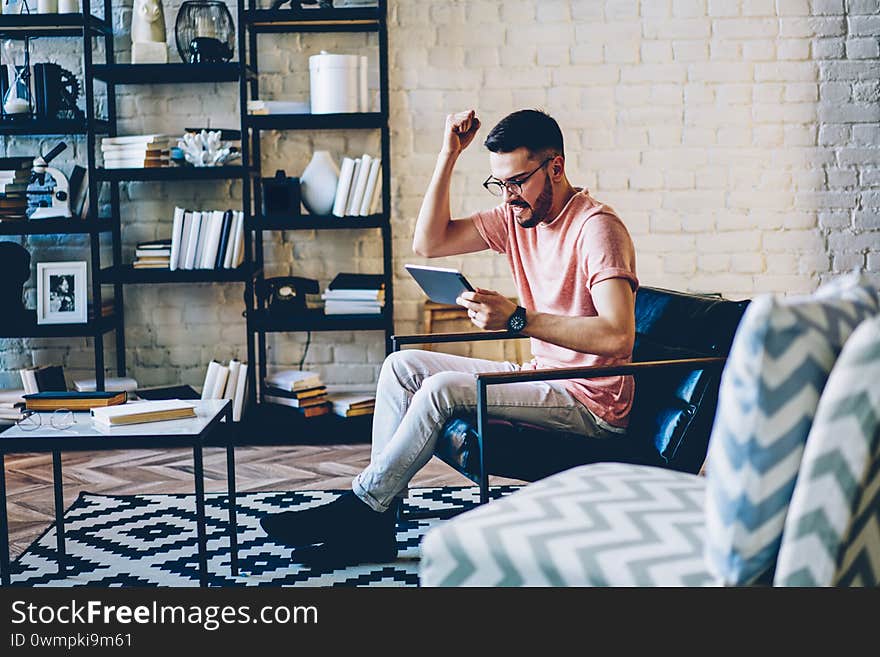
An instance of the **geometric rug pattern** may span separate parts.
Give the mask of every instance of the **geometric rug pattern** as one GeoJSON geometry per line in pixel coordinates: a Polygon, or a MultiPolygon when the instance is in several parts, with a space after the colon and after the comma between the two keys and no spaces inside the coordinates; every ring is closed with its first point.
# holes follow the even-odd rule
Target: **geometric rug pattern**
{"type": "MultiPolygon", "coordinates": [[[[54,524],[11,565],[12,586],[191,587],[199,585],[195,504],[195,495],[165,494],[135,495],[100,495],[82,492],[64,515],[67,562],[65,573],[58,573],[54,524]]],[[[308,587],[371,586],[418,587],[419,544],[428,528],[459,512],[475,507],[480,493],[477,486],[411,488],[405,502],[403,518],[397,525],[398,558],[393,563],[314,569],[295,563],[293,549],[270,541],[258,524],[264,515],[289,510],[301,510],[330,502],[344,491],[298,491],[242,493],[236,495],[239,577],[231,576],[227,497],[222,494],[205,494],[208,577],[209,586],[304,586],[308,587]]],[[[515,491],[519,485],[493,486],[490,493],[493,498],[515,491]]]]}

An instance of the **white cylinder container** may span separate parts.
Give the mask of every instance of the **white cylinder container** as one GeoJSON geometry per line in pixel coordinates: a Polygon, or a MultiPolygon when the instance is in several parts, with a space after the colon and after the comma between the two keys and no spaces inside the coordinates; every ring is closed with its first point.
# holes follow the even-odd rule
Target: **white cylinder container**
{"type": "Polygon", "coordinates": [[[360,108],[360,57],[353,55],[329,54],[323,51],[318,55],[314,55],[309,58],[310,78],[311,110],[313,114],[358,112],[360,108]]]}
{"type": "Polygon", "coordinates": [[[58,13],[80,13],[79,0],[58,0],[58,13]]]}
{"type": "Polygon", "coordinates": [[[38,0],[37,7],[37,11],[41,14],[58,13],[58,0],[38,0]]]}

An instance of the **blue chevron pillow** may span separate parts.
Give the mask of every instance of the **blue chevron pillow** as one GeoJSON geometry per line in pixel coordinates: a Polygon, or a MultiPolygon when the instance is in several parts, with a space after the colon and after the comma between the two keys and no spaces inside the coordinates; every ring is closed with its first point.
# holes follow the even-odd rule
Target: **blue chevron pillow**
{"type": "Polygon", "coordinates": [[[862,323],[847,341],[833,369],[820,399],[813,424],[808,437],[787,517],[774,578],[775,586],[877,585],[880,581],[880,543],[877,539],[877,519],[880,515],[880,487],[871,479],[880,477],[880,362],[880,315],[862,323]]]}
{"type": "Polygon", "coordinates": [[[777,300],[769,296],[756,298],[748,308],[737,331],[721,381],[718,410],[709,443],[706,509],[706,565],[719,584],[736,585],[752,584],[773,567],[779,548],[785,519],[807,438],[825,382],[846,339],[861,321],[878,313],[878,292],[853,273],[828,283],[811,296],[777,300]]]}

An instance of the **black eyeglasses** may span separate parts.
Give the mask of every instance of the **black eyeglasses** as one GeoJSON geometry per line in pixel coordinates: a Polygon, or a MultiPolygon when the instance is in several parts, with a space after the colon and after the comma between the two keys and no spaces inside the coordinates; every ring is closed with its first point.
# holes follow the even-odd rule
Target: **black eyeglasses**
{"type": "Polygon", "coordinates": [[[516,195],[521,195],[522,191],[522,186],[526,181],[555,157],[555,156],[546,159],[535,169],[519,180],[502,181],[489,176],[483,184],[484,188],[492,195],[498,197],[503,196],[505,189],[516,195]]]}

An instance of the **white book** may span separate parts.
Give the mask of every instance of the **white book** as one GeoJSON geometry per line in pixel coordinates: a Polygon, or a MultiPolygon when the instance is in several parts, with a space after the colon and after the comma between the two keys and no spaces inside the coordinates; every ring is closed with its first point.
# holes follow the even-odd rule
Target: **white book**
{"type": "MultiPolygon", "coordinates": [[[[138,384],[136,380],[130,377],[105,377],[105,391],[112,392],[117,392],[121,391],[132,392],[138,388],[138,384]]],[[[96,391],[96,380],[93,378],[89,379],[82,379],[73,381],[75,390],[81,392],[89,392],[96,391]]]]}
{"type": "Polygon", "coordinates": [[[5,389],[0,391],[0,403],[5,407],[11,407],[17,403],[24,402],[23,395],[28,393],[22,389],[5,389]]]}
{"type": "Polygon", "coordinates": [[[312,371],[308,371],[287,369],[275,372],[267,376],[265,380],[267,385],[288,391],[293,391],[317,387],[323,385],[319,374],[312,371]]]}
{"type": "Polygon", "coordinates": [[[190,234],[184,270],[185,269],[191,270],[195,268],[198,247],[201,231],[202,213],[195,210],[192,214],[192,218],[190,234]]]}
{"type": "Polygon", "coordinates": [[[363,201],[372,161],[372,157],[365,153],[360,159],[361,163],[358,172],[347,211],[347,215],[352,216],[356,216],[360,214],[360,207],[363,201]]]}
{"type": "Polygon", "coordinates": [[[201,396],[201,400],[211,399],[220,367],[220,363],[213,359],[209,364],[206,373],[202,389],[201,396]]]}
{"type": "Polygon", "coordinates": [[[339,302],[336,304],[329,302],[325,304],[324,315],[344,315],[348,314],[357,315],[365,315],[380,314],[382,311],[382,306],[379,304],[347,302],[339,302]]]}
{"type": "Polygon", "coordinates": [[[229,371],[225,388],[222,398],[225,399],[234,400],[235,396],[235,389],[238,382],[238,372],[241,366],[241,362],[236,359],[231,359],[227,367],[229,371]]]}
{"type": "Polygon", "coordinates": [[[374,191],[373,196],[368,214],[372,215],[379,213],[381,209],[382,189],[382,171],[380,166],[379,170],[378,179],[374,191]]]}
{"type": "Polygon", "coordinates": [[[216,370],[216,377],[214,381],[214,386],[209,398],[212,399],[222,399],[229,373],[229,369],[226,365],[218,364],[218,368],[216,370]]]}
{"type": "Polygon", "coordinates": [[[238,372],[238,380],[235,389],[235,396],[233,402],[233,421],[237,422],[240,421],[247,393],[247,383],[248,363],[241,363],[238,372]]]}
{"type": "Polygon", "coordinates": [[[169,269],[172,271],[176,270],[180,252],[181,238],[183,228],[184,214],[184,209],[179,207],[175,207],[173,216],[172,229],[172,238],[170,256],[169,269]]]}
{"type": "Polygon", "coordinates": [[[372,159],[361,204],[358,214],[361,216],[367,216],[373,201],[373,197],[376,189],[376,185],[378,180],[381,162],[381,158],[376,158],[372,159]]]}
{"type": "Polygon", "coordinates": [[[25,394],[33,394],[39,392],[39,388],[36,379],[34,368],[23,368],[19,370],[25,394]]]}
{"type": "Polygon", "coordinates": [[[341,217],[345,216],[346,204],[348,198],[355,166],[355,160],[348,157],[344,157],[341,164],[339,177],[332,212],[334,216],[341,217]]]}
{"type": "Polygon", "coordinates": [[[227,241],[224,257],[223,266],[224,269],[231,269],[235,253],[235,247],[239,228],[239,224],[243,219],[243,211],[240,219],[238,212],[233,211],[232,220],[229,234],[227,241]]]}
{"type": "Polygon", "coordinates": [[[352,212],[353,199],[356,192],[357,184],[362,167],[362,158],[356,158],[355,161],[353,174],[348,196],[345,203],[344,216],[351,216],[352,212]]]}
{"type": "Polygon", "coordinates": [[[208,231],[207,232],[205,244],[202,255],[200,269],[213,269],[215,264],[222,230],[223,215],[223,211],[215,210],[209,213],[208,231]]]}
{"type": "Polygon", "coordinates": [[[192,223],[192,217],[193,213],[189,211],[184,212],[183,224],[181,232],[180,249],[177,266],[180,269],[186,269],[186,261],[192,223]]]}
{"type": "Polygon", "coordinates": [[[139,145],[155,143],[170,142],[174,137],[168,134],[148,134],[144,135],[133,135],[110,137],[103,137],[101,143],[103,148],[104,145],[139,145]]]}
{"type": "Polygon", "coordinates": [[[196,417],[195,406],[190,402],[177,399],[172,400],[160,400],[140,401],[104,407],[97,407],[90,409],[90,413],[95,423],[101,424],[106,426],[121,425],[164,420],[169,419],[180,419],[188,417],[196,417]]]}
{"type": "Polygon", "coordinates": [[[232,268],[236,268],[240,266],[244,260],[245,255],[244,234],[244,215],[243,211],[235,211],[238,229],[234,246],[234,250],[232,264],[232,268]]]}

